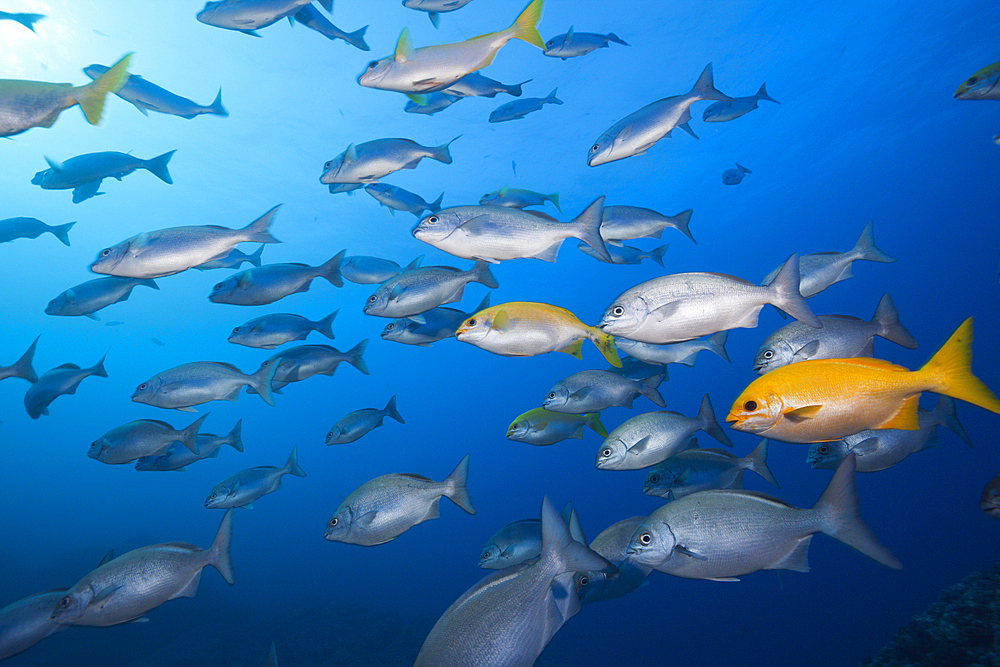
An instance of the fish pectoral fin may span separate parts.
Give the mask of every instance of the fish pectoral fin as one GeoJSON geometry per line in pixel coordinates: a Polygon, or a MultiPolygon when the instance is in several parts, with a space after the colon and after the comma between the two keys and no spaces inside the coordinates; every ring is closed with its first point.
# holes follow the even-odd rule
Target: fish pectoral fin
{"type": "Polygon", "coordinates": [[[505,333],[510,329],[511,323],[510,315],[504,310],[499,310],[494,315],[491,328],[496,330],[501,333],[505,333]]]}
{"type": "Polygon", "coordinates": [[[181,407],[175,408],[176,410],[184,412],[191,412],[193,413],[198,411],[192,407],[188,406],[186,407],[181,407]]]}
{"type": "Polygon", "coordinates": [[[412,82],[412,85],[419,90],[429,90],[436,87],[442,83],[437,79],[432,77],[415,81],[412,82]]]}
{"type": "Polygon", "coordinates": [[[875,428],[882,429],[919,430],[919,420],[917,411],[920,394],[918,393],[906,399],[895,414],[886,421],[875,428]]]}
{"type": "Polygon", "coordinates": [[[529,433],[538,433],[544,430],[548,426],[548,422],[543,421],[532,424],[532,425],[528,430],[529,433]]]}
{"type": "Polygon", "coordinates": [[[815,357],[819,350],[820,346],[820,340],[813,340],[802,347],[794,353],[792,360],[794,362],[807,360],[815,357]]]}
{"type": "MultiPolygon", "coordinates": [[[[592,387],[585,386],[569,394],[569,398],[577,400],[582,400],[592,393],[592,387]]],[[[582,340],[578,342],[582,344],[582,340]]]]}
{"type": "Polygon", "coordinates": [[[690,476],[690,468],[684,470],[681,474],[675,477],[673,484],[679,486],[683,486],[686,482],[690,476]]]}
{"type": "Polygon", "coordinates": [[[353,523],[363,527],[368,526],[374,521],[377,516],[378,512],[377,510],[373,510],[354,519],[353,523]]]}
{"type": "Polygon", "coordinates": [[[398,283],[390,289],[389,298],[392,299],[396,299],[404,293],[406,288],[403,284],[398,283]]]}
{"type": "Polygon", "coordinates": [[[252,510],[254,509],[253,503],[248,503],[242,506],[247,509],[252,510]]]}
{"type": "Polygon", "coordinates": [[[785,418],[793,422],[798,423],[814,417],[823,406],[817,405],[810,405],[794,409],[787,412],[783,415],[785,418]]]}
{"type": "Polygon", "coordinates": [[[674,302],[669,302],[657,308],[650,312],[650,316],[654,318],[655,321],[662,322],[672,315],[676,313],[680,306],[680,301],[672,301],[674,302]]]}
{"type": "Polygon", "coordinates": [[[708,561],[707,557],[703,556],[692,551],[682,545],[677,545],[673,548],[677,552],[700,561],[708,561]]]}
{"type": "Polygon", "coordinates": [[[488,214],[484,214],[470,218],[458,226],[466,235],[471,237],[475,236],[492,235],[503,230],[501,226],[495,223],[491,223],[491,218],[488,214]]]}
{"type": "Polygon", "coordinates": [[[649,445],[651,440],[650,436],[645,436],[639,440],[631,447],[627,450],[629,454],[638,455],[646,451],[649,445]]]}
{"type": "Polygon", "coordinates": [[[408,319],[418,324],[426,324],[426,319],[423,314],[417,314],[415,315],[411,315],[408,319]]]}
{"type": "Polygon", "coordinates": [[[878,450],[879,438],[875,437],[871,437],[864,440],[851,447],[850,446],[850,451],[860,456],[871,454],[878,450]]]}
{"type": "Polygon", "coordinates": [[[733,577],[725,578],[710,577],[705,580],[720,582],[724,582],[728,583],[733,582],[739,582],[741,579],[733,577]]]}
{"type": "Polygon", "coordinates": [[[109,585],[103,589],[96,595],[91,600],[89,604],[92,606],[100,606],[112,596],[121,586],[109,585]]]}
{"type": "Polygon", "coordinates": [[[569,354],[575,358],[582,359],[582,338],[561,349],[558,351],[569,354]]]}

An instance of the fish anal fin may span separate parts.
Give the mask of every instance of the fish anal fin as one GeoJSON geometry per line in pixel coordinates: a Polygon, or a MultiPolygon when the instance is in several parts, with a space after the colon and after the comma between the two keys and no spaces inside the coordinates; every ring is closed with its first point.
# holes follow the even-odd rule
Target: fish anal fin
{"type": "Polygon", "coordinates": [[[886,421],[876,427],[880,429],[919,430],[918,405],[920,394],[918,393],[905,400],[898,411],[886,421]]]}
{"type": "Polygon", "coordinates": [[[561,349],[558,351],[568,354],[582,360],[582,338],[561,349]]]}
{"type": "Polygon", "coordinates": [[[808,549],[812,534],[801,539],[798,543],[784,558],[765,569],[787,569],[800,572],[809,572],[808,555],[808,549]]]}

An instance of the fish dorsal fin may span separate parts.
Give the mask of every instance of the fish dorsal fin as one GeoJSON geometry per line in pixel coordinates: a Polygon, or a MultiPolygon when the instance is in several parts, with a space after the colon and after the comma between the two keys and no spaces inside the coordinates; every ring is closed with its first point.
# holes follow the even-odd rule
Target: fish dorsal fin
{"type": "Polygon", "coordinates": [[[884,360],[871,358],[848,358],[850,359],[827,360],[817,363],[832,363],[857,366],[881,370],[904,372],[911,372],[906,368],[884,360]]]}
{"type": "Polygon", "coordinates": [[[728,274],[716,272],[701,272],[702,275],[707,275],[719,277],[734,281],[742,284],[747,285],[753,286],[753,283],[742,278],[728,274]]]}
{"type": "Polygon", "coordinates": [[[60,171],[64,169],[63,163],[57,161],[45,156],[44,158],[48,165],[55,171],[60,171]]]}
{"type": "Polygon", "coordinates": [[[105,555],[99,563],[98,567],[102,566],[114,559],[114,549],[110,549],[105,555]]]}
{"type": "Polygon", "coordinates": [[[414,480],[424,482],[429,482],[433,483],[434,480],[424,476],[418,474],[408,473],[397,473],[395,476],[414,480]]]}
{"type": "Polygon", "coordinates": [[[494,315],[492,323],[492,328],[497,330],[503,333],[510,329],[511,319],[506,310],[499,310],[494,315]]]}
{"type": "Polygon", "coordinates": [[[570,43],[573,37],[574,33],[574,26],[571,26],[567,32],[564,41],[564,43],[570,43]]]}
{"type": "Polygon", "coordinates": [[[144,422],[158,425],[172,431],[175,430],[172,425],[164,421],[159,420],[147,419],[142,419],[144,420],[139,420],[144,422]]]}
{"type": "Polygon", "coordinates": [[[809,405],[787,411],[783,415],[787,420],[798,423],[813,418],[818,413],[822,406],[818,405],[809,405]]]}
{"type": "Polygon", "coordinates": [[[53,370],[64,369],[69,369],[78,370],[81,368],[77,365],[72,363],[67,363],[56,367],[57,368],[53,370]]]}
{"type": "Polygon", "coordinates": [[[394,54],[394,60],[397,62],[405,62],[411,58],[414,50],[411,36],[407,27],[404,27],[398,39],[394,54]]]}

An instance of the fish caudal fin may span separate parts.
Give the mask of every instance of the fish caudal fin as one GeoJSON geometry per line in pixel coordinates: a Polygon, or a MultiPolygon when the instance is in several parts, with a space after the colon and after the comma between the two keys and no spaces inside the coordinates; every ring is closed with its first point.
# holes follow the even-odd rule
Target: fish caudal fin
{"type": "Polygon", "coordinates": [[[212,545],[209,550],[209,563],[219,571],[228,584],[233,585],[235,581],[230,554],[230,548],[232,533],[233,509],[228,509],[224,516],[212,545]]]}
{"type": "Polygon", "coordinates": [[[274,406],[272,381],[281,363],[272,363],[267,366],[263,366],[247,378],[249,386],[255,390],[267,404],[274,406]]]}
{"type": "Polygon", "coordinates": [[[916,340],[904,326],[899,322],[899,314],[890,295],[886,293],[880,301],[871,322],[878,326],[877,335],[912,350],[919,345],[916,340]]]}
{"type": "Polygon", "coordinates": [[[208,113],[223,116],[228,116],[229,114],[223,105],[221,86],[216,97],[210,106],[208,108],[208,113]]]}
{"type": "Polygon", "coordinates": [[[253,266],[260,267],[261,263],[262,253],[265,245],[260,245],[257,250],[246,258],[253,266]]]}
{"type": "Polygon", "coordinates": [[[842,462],[830,482],[812,510],[818,514],[821,531],[829,535],[888,567],[902,570],[902,565],[894,555],[882,544],[863,521],[860,516],[855,480],[856,458],[852,452],[842,462]]]}
{"type": "Polygon", "coordinates": [[[614,572],[614,566],[584,544],[574,539],[566,523],[546,496],[542,501],[541,516],[542,542],[540,564],[555,564],[554,573],[590,571],[614,572]]]}
{"type": "Polygon", "coordinates": [[[766,89],[766,83],[763,83],[755,96],[757,100],[767,100],[777,104],[781,104],[779,102],[768,95],[766,89]]]}
{"type": "Polygon", "coordinates": [[[176,150],[172,150],[168,152],[146,161],[144,167],[164,182],[170,184],[174,184],[167,168],[169,162],[176,150]]]}
{"type": "Polygon", "coordinates": [[[732,98],[715,89],[713,77],[713,67],[711,62],[706,65],[702,73],[689,94],[701,100],[734,101],[732,98]]]}
{"type": "Polygon", "coordinates": [[[25,379],[33,384],[38,381],[38,377],[33,367],[33,359],[40,336],[38,336],[16,363],[10,367],[11,377],[19,377],[25,379]]]}
{"type": "Polygon", "coordinates": [[[663,261],[663,256],[669,248],[669,244],[666,244],[650,251],[649,256],[652,260],[662,267],[664,266],[663,261]]]}
{"type": "Polygon", "coordinates": [[[467,481],[470,455],[466,455],[454,470],[443,482],[447,487],[443,495],[447,497],[469,514],[476,514],[466,487],[467,481]]]}
{"type": "Polygon", "coordinates": [[[129,76],[127,69],[132,53],[128,53],[114,65],[90,83],[73,90],[74,98],[81,108],[88,122],[93,125],[97,124],[101,119],[107,94],[116,93],[122,88],[129,76]]]}
{"type": "Polygon", "coordinates": [[[974,445],[964,427],[958,419],[954,399],[941,395],[931,415],[933,420],[936,425],[942,425],[952,431],[962,439],[968,446],[972,447],[974,445]]]}
{"type": "Polygon", "coordinates": [[[315,323],[315,330],[331,340],[335,338],[332,328],[332,324],[340,309],[334,311],[327,316],[315,323]]]}
{"type": "Polygon", "coordinates": [[[701,429],[720,442],[729,447],[734,445],[718,423],[708,393],[703,398],[698,416],[702,424],[701,429]]]}
{"type": "Polygon", "coordinates": [[[195,455],[201,454],[200,453],[196,440],[198,432],[210,413],[205,413],[180,433],[179,441],[195,455]]]}
{"type": "Polygon", "coordinates": [[[767,287],[773,292],[771,304],[812,328],[822,328],[822,322],[813,314],[799,290],[800,279],[798,254],[793,254],[786,260],[773,280],[767,287]]]}
{"type": "Polygon", "coordinates": [[[595,412],[583,415],[586,420],[585,424],[599,435],[606,438],[608,434],[607,430],[600,421],[600,412],[595,412]]]}
{"type": "Polygon", "coordinates": [[[451,164],[453,161],[450,151],[450,144],[462,136],[463,135],[458,135],[443,145],[433,148],[432,152],[429,156],[431,158],[446,164],[451,164]]]}
{"type": "Polygon", "coordinates": [[[777,488],[781,488],[766,463],[768,451],[768,439],[763,439],[761,443],[747,456],[747,468],[759,474],[766,480],[777,488]]]}
{"type": "Polygon", "coordinates": [[[728,330],[719,332],[709,337],[705,342],[706,346],[705,349],[712,352],[731,364],[732,363],[726,350],[725,347],[728,337],[728,330]]]}
{"type": "Polygon", "coordinates": [[[385,414],[400,423],[406,423],[398,411],[396,407],[396,396],[394,395],[388,401],[384,409],[385,414]]]}
{"type": "MultiPolygon", "coordinates": [[[[621,368],[622,364],[612,335],[604,333],[598,327],[588,327],[589,337],[608,362],[608,363],[617,368],[621,368]]],[[[576,350],[579,351],[579,346],[576,350]]]]}
{"type": "Polygon", "coordinates": [[[568,224],[573,226],[568,235],[579,239],[591,247],[605,262],[614,263],[606,248],[600,231],[604,209],[605,196],[600,196],[593,202],[578,216],[568,224]]]}
{"type": "Polygon", "coordinates": [[[239,452],[244,452],[244,447],[241,439],[242,419],[239,419],[230,432],[225,438],[225,443],[231,446],[239,452]]]}
{"type": "Polygon", "coordinates": [[[508,30],[513,38],[522,40],[539,48],[545,51],[545,45],[543,40],[537,30],[536,27],[541,15],[543,0],[533,0],[522,12],[508,30]]]}
{"type": "Polygon", "coordinates": [[[368,26],[365,26],[354,32],[345,34],[344,40],[353,46],[363,51],[370,51],[370,48],[364,38],[368,26]]]}
{"type": "Polygon", "coordinates": [[[291,451],[283,470],[288,474],[301,477],[306,477],[305,471],[299,466],[297,454],[297,445],[291,451]]]}
{"type": "Polygon", "coordinates": [[[631,46],[623,40],[613,33],[609,33],[604,37],[609,41],[627,46],[631,46]]]}
{"type": "Polygon", "coordinates": [[[971,371],[972,318],[968,318],[957,329],[934,356],[917,372],[927,380],[926,386],[928,390],[965,401],[996,413],[1000,413],[1000,399],[980,380],[971,371]]]}
{"type": "Polygon", "coordinates": [[[427,210],[431,211],[432,213],[440,211],[443,199],[444,193],[442,192],[437,199],[427,205],[427,210]]]}
{"type": "Polygon", "coordinates": [[[666,403],[658,390],[658,387],[666,377],[665,373],[652,376],[645,379],[640,382],[640,392],[657,405],[661,407],[666,407],[666,403]]]}
{"type": "Polygon", "coordinates": [[[558,193],[554,193],[544,196],[543,198],[551,201],[553,205],[557,208],[557,210],[561,212],[561,208],[559,202],[559,197],[558,193]]]}
{"type": "Polygon", "coordinates": [[[745,167],[744,167],[738,163],[736,163],[738,170],[743,171],[743,172],[748,174],[753,173],[753,172],[745,167]]]}
{"type": "Polygon", "coordinates": [[[33,32],[37,33],[33,25],[36,22],[47,17],[46,15],[31,13],[16,13],[9,15],[11,19],[19,23],[33,32]]]}
{"type": "Polygon", "coordinates": [[[689,238],[692,242],[697,243],[689,229],[689,225],[690,219],[693,213],[693,209],[688,209],[670,218],[675,227],[689,238]]]}
{"type": "Polygon", "coordinates": [[[90,370],[89,374],[94,376],[101,377],[108,377],[108,376],[103,364],[106,358],[107,354],[106,352],[101,358],[90,370]]]}
{"type": "Polygon", "coordinates": [[[898,260],[875,246],[873,230],[873,222],[870,222],[865,228],[851,253],[857,255],[859,259],[884,263],[892,263],[898,260]]]}
{"type": "Polygon", "coordinates": [[[324,278],[332,284],[338,287],[343,287],[343,282],[340,271],[340,267],[345,255],[346,250],[342,250],[325,263],[318,267],[319,275],[324,278]]]}
{"type": "Polygon", "coordinates": [[[543,100],[542,104],[547,103],[562,105],[564,103],[556,97],[557,91],[557,87],[543,100]]]}
{"type": "Polygon", "coordinates": [[[270,234],[269,228],[277,211],[281,206],[281,204],[275,206],[267,212],[244,228],[240,230],[243,234],[241,241],[261,243],[279,243],[281,242],[270,234]]]}
{"type": "Polygon", "coordinates": [[[346,353],[348,358],[347,361],[358,370],[364,374],[369,375],[369,370],[362,357],[368,343],[368,339],[364,339],[346,353]]]}
{"type": "Polygon", "coordinates": [[[477,261],[473,269],[474,273],[473,280],[486,286],[492,289],[497,289],[499,286],[495,276],[491,273],[489,263],[482,261],[477,261]]]}
{"type": "Polygon", "coordinates": [[[61,242],[66,246],[70,246],[70,241],[68,235],[69,230],[77,223],[75,221],[61,225],[52,226],[46,231],[49,231],[61,242]]]}

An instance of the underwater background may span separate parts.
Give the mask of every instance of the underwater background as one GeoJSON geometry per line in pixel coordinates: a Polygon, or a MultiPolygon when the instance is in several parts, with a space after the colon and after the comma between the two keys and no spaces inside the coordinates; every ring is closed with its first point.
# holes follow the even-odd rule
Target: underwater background
{"type": "MultiPolygon", "coordinates": [[[[434,147],[455,138],[450,166],[430,160],[382,179],[448,206],[472,203],[505,185],[559,195],[563,221],[576,216],[596,197],[672,215],[691,207],[693,242],[675,230],[628,244],[650,250],[668,242],[664,266],[601,264],[566,242],[554,264],[524,258],[498,264],[490,302],[535,301],[559,305],[592,325],[621,291],[668,272],[716,271],[758,282],[791,254],[849,250],[871,220],[877,245],[898,263],[856,262],[852,277],[808,300],[813,312],[870,318],[883,292],[891,292],[902,322],[921,344],[912,351],[878,338],[874,355],[915,370],[923,364],[967,316],[975,319],[973,371],[1000,392],[997,262],[1000,251],[1000,103],[954,100],[956,86],[996,58],[1000,5],[994,2],[605,2],[546,0],[539,29],[544,40],[568,30],[615,34],[627,42],[563,61],[515,39],[480,73],[506,83],[524,82],[524,97],[544,97],[556,87],[561,101],[517,122],[487,123],[490,112],[511,97],[464,99],[433,116],[403,113],[404,95],[360,87],[356,80],[369,61],[391,54],[405,25],[417,46],[455,42],[506,27],[524,6],[519,0],[477,0],[432,22],[394,0],[338,0],[331,21],[348,32],[366,25],[369,54],[284,20],[260,31],[260,39],[198,23],[198,2],[8,1],[2,9],[47,14],[33,33],[10,21],[0,21],[0,78],[87,83],[81,68],[134,52],[129,72],[207,105],[220,86],[229,117],[145,115],[113,95],[97,128],[70,108],[51,129],[32,129],[0,145],[0,218],[32,216],[52,225],[75,221],[67,248],[50,235],[0,245],[0,364],[12,364],[38,335],[37,373],[63,363],[91,366],[106,352],[107,378],[89,378],[36,421],[23,411],[23,380],[0,382],[0,607],[35,592],[71,586],[106,554],[173,540],[209,547],[223,513],[202,506],[213,485],[245,467],[283,464],[294,445],[307,478],[285,477],[281,490],[236,513],[232,549],[236,585],[206,571],[197,594],[150,611],[148,623],[67,630],[6,661],[11,665],[263,665],[272,639],[283,665],[410,665],[431,626],[451,602],[487,573],[476,566],[487,539],[507,522],[538,516],[542,496],[576,507],[588,539],[618,520],[651,512],[664,502],[641,492],[646,471],[614,472],[594,468],[599,435],[539,448],[505,439],[506,427],[569,373],[608,365],[588,342],[581,361],[563,353],[508,359],[447,338],[424,349],[379,339],[386,320],[361,313],[372,285],[314,283],[311,290],[263,307],[210,304],[209,290],[233,271],[184,271],[99,312],[102,321],[45,315],[45,305],[61,291],[95,277],[86,268],[100,250],[141,232],[183,225],[243,226],[282,203],[270,231],[283,242],[263,248],[263,261],[320,264],[338,252],[468,268],[470,264],[414,239],[410,213],[390,214],[364,191],[332,195],[318,180],[324,163],[353,143],[400,136],[434,147]],[[241,418],[245,452],[229,449],[182,472],[141,472],[88,459],[90,442],[130,419],[163,419],[181,429],[198,416],[133,403],[132,390],[157,372],[191,361],[226,361],[249,373],[274,352],[227,343],[232,328],[264,313],[291,312],[316,320],[339,308],[332,345],[344,351],[367,338],[368,377],[349,366],[287,387],[272,408],[253,395],[197,407],[211,414],[202,431],[224,434],[241,418]],[[467,453],[474,517],[443,501],[440,516],[379,547],[325,542],[324,525],[345,496],[376,475],[409,471],[441,481],[467,453]],[[694,138],[678,131],[641,156],[588,168],[587,149],[607,127],[651,101],[687,92],[710,61],[719,91],[749,97],[765,82],[772,102],[732,122],[703,123],[704,101],[692,106],[694,138]],[[73,205],[69,191],[42,190],[29,182],[47,163],[88,152],[121,150],[147,159],[173,149],[170,186],[143,171],[103,185],[104,195],[73,205]],[[382,406],[394,394],[405,425],[391,420],[353,444],[324,446],[331,425],[353,409],[382,406]],[[720,175],[738,162],[753,171],[738,186],[724,186],[720,175]]],[[[1000,528],[977,508],[982,487],[1000,471],[995,433],[1000,417],[961,402],[957,411],[976,448],[941,428],[941,445],[881,472],[858,475],[861,516],[905,567],[893,572],[824,535],[812,542],[809,573],[762,571],[732,583],[680,579],[653,571],[644,587],[624,597],[587,606],[556,635],[537,664],[579,666],[632,664],[852,665],[877,652],[901,625],[936,599],[941,589],[997,560],[1000,528]]],[[[732,330],[726,347],[733,364],[703,352],[693,368],[674,364],[660,389],[670,409],[692,416],[707,392],[721,421],[734,398],[754,379],[753,355],[765,337],[787,322],[766,306],[757,328],[732,330]]],[[[781,490],[747,474],[746,484],[802,508],[813,506],[832,474],[806,465],[808,446],[774,442],[767,460],[781,490]]],[[[600,416],[608,430],[656,406],[640,396],[633,410],[610,408],[600,416]]],[[[751,452],[759,438],[727,429],[739,457],[751,452]]],[[[472,283],[458,309],[471,310],[489,290],[472,283]]]]}

